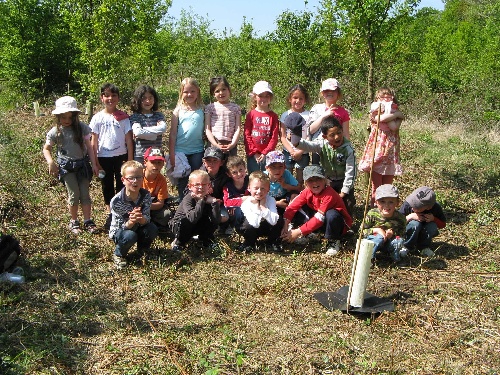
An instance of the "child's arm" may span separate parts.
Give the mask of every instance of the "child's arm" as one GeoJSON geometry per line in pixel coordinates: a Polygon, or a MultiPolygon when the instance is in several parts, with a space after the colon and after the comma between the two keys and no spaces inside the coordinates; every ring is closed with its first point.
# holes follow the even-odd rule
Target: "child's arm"
{"type": "Polygon", "coordinates": [[[293,154],[295,150],[293,146],[289,140],[288,140],[286,132],[287,129],[286,128],[282,122],[280,122],[280,139],[283,146],[291,155],[293,154]]]}
{"type": "Polygon", "coordinates": [[[346,138],[350,139],[350,133],[349,129],[350,121],[346,121],[342,123],[343,133],[343,134],[346,138]]]}
{"type": "Polygon", "coordinates": [[[173,169],[175,166],[175,146],[177,137],[178,119],[178,111],[176,108],[173,112],[171,119],[171,123],[169,135],[169,152],[170,164],[173,169]]]}
{"type": "Polygon", "coordinates": [[[204,119],[205,123],[205,133],[211,145],[217,148],[220,148],[220,146],[216,140],[212,132],[211,125],[211,115],[210,111],[205,111],[205,115],[204,119]]]}
{"type": "Polygon", "coordinates": [[[49,174],[55,176],[57,176],[59,172],[59,168],[57,164],[53,159],[52,156],[52,145],[46,143],[43,148],[43,154],[47,162],[49,169],[49,174]]]}
{"type": "Polygon", "coordinates": [[[91,142],[90,136],[88,136],[84,139],[85,147],[86,145],[88,155],[91,162],[93,172],[96,177],[99,173],[99,170],[98,165],[95,154],[94,155],[93,148],[91,142]]]}
{"type": "Polygon", "coordinates": [[[340,195],[342,198],[346,195],[353,189],[356,176],[356,162],[354,150],[352,146],[348,146],[348,153],[346,161],[346,167],[344,180],[340,195]]]}
{"type": "Polygon", "coordinates": [[[132,125],[133,134],[136,138],[148,140],[152,141],[156,140],[158,136],[166,132],[166,123],[162,115],[155,126],[143,127],[137,122],[132,125]]]}
{"type": "Polygon", "coordinates": [[[127,149],[128,161],[133,160],[134,149],[133,134],[131,130],[125,134],[125,141],[127,149]]]}
{"type": "Polygon", "coordinates": [[[236,147],[237,147],[239,140],[240,135],[241,119],[241,114],[237,115],[236,116],[236,122],[235,124],[236,128],[232,138],[231,144],[227,145],[229,151],[230,150],[236,147]]]}
{"type": "Polygon", "coordinates": [[[88,150],[89,154],[92,153],[94,154],[94,157],[98,170],[102,170],[102,166],[101,168],[97,155],[98,145],[98,140],[99,134],[92,132],[91,139],[91,149],[88,150]]]}

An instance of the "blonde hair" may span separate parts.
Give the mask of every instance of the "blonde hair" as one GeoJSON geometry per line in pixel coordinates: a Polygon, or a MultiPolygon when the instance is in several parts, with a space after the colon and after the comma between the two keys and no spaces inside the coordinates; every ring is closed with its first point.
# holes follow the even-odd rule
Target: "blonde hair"
{"type": "Polygon", "coordinates": [[[250,174],[249,177],[249,184],[250,184],[255,180],[263,182],[270,186],[270,180],[268,175],[263,172],[259,170],[260,171],[255,171],[250,174]]]}
{"type": "Polygon", "coordinates": [[[203,170],[193,170],[195,171],[191,172],[188,178],[188,182],[191,183],[194,178],[199,177],[203,177],[208,179],[209,180],[210,180],[210,176],[209,176],[208,172],[207,172],[203,170]]]}
{"type": "Polygon", "coordinates": [[[143,169],[143,165],[137,161],[133,160],[132,160],[125,162],[121,167],[121,175],[124,176],[127,168],[140,169],[142,174],[143,169]]]}
{"type": "Polygon", "coordinates": [[[393,97],[393,102],[397,104],[398,104],[396,97],[395,91],[391,88],[387,87],[381,87],[376,91],[375,98],[376,100],[380,99],[380,97],[387,95],[389,95],[393,97]]]}
{"type": "Polygon", "coordinates": [[[190,84],[196,87],[198,92],[197,95],[198,93],[195,103],[198,108],[202,107],[203,106],[203,102],[202,102],[200,85],[198,83],[194,78],[189,77],[182,79],[179,91],[179,98],[177,103],[177,107],[185,108],[187,106],[183,99],[183,92],[186,85],[190,84]]]}

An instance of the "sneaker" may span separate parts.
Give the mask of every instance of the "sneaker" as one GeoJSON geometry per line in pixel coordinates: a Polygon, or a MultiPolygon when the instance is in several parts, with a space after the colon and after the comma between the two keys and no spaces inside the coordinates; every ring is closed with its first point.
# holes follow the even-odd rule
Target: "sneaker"
{"type": "Polygon", "coordinates": [[[283,248],[281,244],[268,244],[267,243],[266,248],[273,252],[283,252],[283,248]]]}
{"type": "Polygon", "coordinates": [[[81,233],[80,224],[78,220],[70,220],[69,226],[70,232],[76,235],[81,233]]]}
{"type": "Polygon", "coordinates": [[[124,257],[120,257],[115,254],[113,254],[113,261],[117,269],[120,269],[118,270],[125,268],[127,265],[127,261],[124,257]]]}
{"type": "Polygon", "coordinates": [[[422,257],[431,257],[435,255],[435,253],[429,248],[425,248],[420,251],[422,257]]]}
{"type": "Polygon", "coordinates": [[[97,232],[98,230],[97,226],[96,225],[92,219],[91,219],[84,221],[84,229],[90,233],[93,234],[97,232]]]}
{"type": "Polygon", "coordinates": [[[171,249],[172,253],[178,255],[176,254],[181,254],[184,249],[184,246],[175,239],[174,239],[171,244],[171,249]]]}
{"type": "Polygon", "coordinates": [[[328,241],[325,247],[326,251],[325,254],[329,256],[334,256],[338,254],[340,247],[340,241],[338,240],[328,240],[328,241]]]}
{"type": "Polygon", "coordinates": [[[409,250],[405,247],[404,246],[399,250],[399,254],[401,258],[406,258],[408,256],[409,252],[409,250]]]}
{"type": "Polygon", "coordinates": [[[112,219],[112,215],[110,212],[107,217],[104,225],[104,229],[107,231],[109,231],[111,225],[112,219]]]}

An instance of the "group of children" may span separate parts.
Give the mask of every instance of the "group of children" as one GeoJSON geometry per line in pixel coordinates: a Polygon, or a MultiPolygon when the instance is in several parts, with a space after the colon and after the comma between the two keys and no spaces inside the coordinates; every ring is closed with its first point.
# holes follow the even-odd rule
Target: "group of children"
{"type": "MultiPolygon", "coordinates": [[[[78,205],[82,206],[85,230],[94,233],[97,228],[91,217],[89,186],[92,176],[99,176],[107,212],[105,227],[115,243],[114,261],[118,268],[125,267],[128,250],[136,243],[139,255],[147,250],[161,228],[168,228],[175,237],[171,247],[174,252],[181,252],[193,236],[197,235],[203,246],[212,246],[215,232],[230,234],[235,230],[245,238],[239,249],[246,251],[256,248],[258,237],[267,236],[266,247],[281,252],[283,241],[304,243],[320,230],[324,232],[326,254],[335,255],[339,250],[339,240],[352,226],[356,164],[354,149],[349,139],[349,113],[336,102],[343,96],[338,80],[330,78],[322,82],[320,93],[324,101],[308,111],[304,108],[310,100],[306,89],[301,84],[291,87],[287,97],[289,108],[280,118],[270,108],[274,93],[268,81],[259,81],[254,85],[251,95],[251,108],[244,121],[244,141],[246,160],[236,154],[240,136],[241,108],[231,101],[231,88],[225,77],[215,77],[210,82],[210,94],[216,100],[203,108],[199,84],[193,78],[186,78],[181,83],[178,102],[171,119],[168,157],[162,152],[162,140],[167,127],[163,114],[158,111],[158,95],[151,86],[142,85],[135,91],[131,106],[132,116],[117,109],[119,90],[114,84],[102,85],[100,98],[105,108],[93,116],[89,126],[79,121],[77,103],[71,96],[56,100],[56,126],[49,131],[43,152],[49,166],[49,173],[59,178],[67,188],[71,233],[79,234],[78,205]],[[165,164],[168,177],[175,177],[180,203],[174,214],[165,203],[168,197],[167,180],[161,172],[165,164]],[[53,146],[57,147],[56,162],[52,157],[53,146]],[[275,150],[279,139],[284,151],[275,150]]],[[[359,168],[373,175],[372,202],[377,205],[367,216],[363,229],[366,236],[376,242],[375,251],[387,247],[395,262],[414,247],[421,247],[429,255],[428,243],[446,221],[431,189],[425,187],[426,196],[413,192],[398,213],[395,209],[399,198],[396,188],[391,185],[394,176],[401,173],[399,158],[399,127],[404,115],[398,110],[393,91],[383,88],[377,92],[377,101],[371,107],[372,128],[359,168]]]]}

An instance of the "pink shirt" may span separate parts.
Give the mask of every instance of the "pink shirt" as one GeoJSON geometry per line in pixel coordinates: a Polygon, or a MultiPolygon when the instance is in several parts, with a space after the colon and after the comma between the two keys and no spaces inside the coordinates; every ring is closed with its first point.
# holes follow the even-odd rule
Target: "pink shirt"
{"type": "Polygon", "coordinates": [[[233,136],[240,124],[237,124],[237,119],[241,114],[241,109],[239,105],[232,103],[222,104],[218,102],[208,104],[205,108],[205,114],[210,116],[210,122],[212,134],[217,140],[232,141],[233,136]]]}

